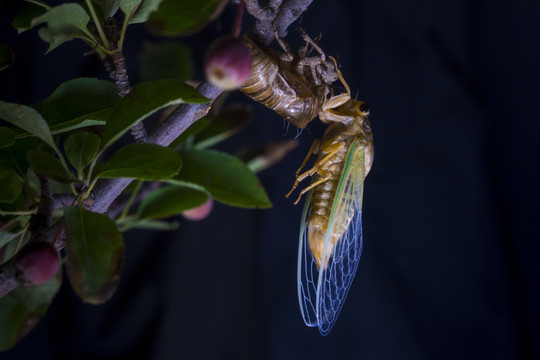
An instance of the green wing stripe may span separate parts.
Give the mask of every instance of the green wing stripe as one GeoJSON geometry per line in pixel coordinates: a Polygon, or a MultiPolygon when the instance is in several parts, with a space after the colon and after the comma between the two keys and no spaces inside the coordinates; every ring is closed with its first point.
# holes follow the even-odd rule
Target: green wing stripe
{"type": "MultiPolygon", "coordinates": [[[[332,207],[329,219],[328,227],[330,231],[330,228],[334,223],[339,204],[339,200],[342,196],[344,190],[346,186],[352,170],[358,166],[361,166],[364,174],[364,150],[358,151],[358,148],[362,145],[357,141],[353,141],[348,150],[346,157],[345,163],[335,195],[332,203],[332,207]],[[360,157],[360,163],[354,161],[356,157],[360,157]]],[[[365,174],[362,175],[365,177],[365,174]]]]}

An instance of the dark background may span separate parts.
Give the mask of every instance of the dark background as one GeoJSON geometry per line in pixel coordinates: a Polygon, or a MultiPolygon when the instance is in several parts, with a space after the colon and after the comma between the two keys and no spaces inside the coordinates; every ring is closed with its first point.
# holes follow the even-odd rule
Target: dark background
{"type": "MultiPolygon", "coordinates": [[[[344,75],[354,92],[371,105],[376,152],[374,166],[365,183],[364,208],[364,251],[353,286],[334,329],[326,338],[303,324],[297,302],[296,283],[297,242],[301,209],[284,197],[312,140],[320,136],[325,128],[315,121],[299,137],[300,146],[282,162],[258,175],[275,206],[269,210],[245,210],[217,204],[207,220],[197,223],[184,221],[175,233],[129,232],[126,236],[127,258],[118,293],[107,305],[96,307],[80,303],[66,283],[42,323],[14,349],[0,355],[0,359],[197,359],[540,359],[539,220],[540,91],[540,3],[533,1],[329,1],[315,0],[299,21],[311,36],[323,32],[322,47],[328,54],[339,54],[344,75]]],[[[0,73],[0,99],[30,104],[42,100],[64,81],[81,76],[107,77],[96,57],[81,55],[89,49],[75,40],[42,57],[46,46],[32,30],[19,37],[9,25],[19,4],[3,1],[0,5],[2,31],[0,41],[11,43],[17,55],[14,65],[0,73]]],[[[287,134],[281,117],[254,103],[255,118],[250,127],[222,145],[227,150],[297,135],[292,127],[287,134]]],[[[230,5],[223,19],[192,39],[179,39],[194,49],[194,60],[200,64],[205,46],[219,32],[229,28],[235,9],[230,5]]],[[[136,74],[141,39],[152,38],[140,25],[129,30],[126,54],[130,74],[136,74]]],[[[251,101],[242,94],[234,94],[232,100],[251,101]]],[[[294,42],[298,34],[292,29],[287,40],[294,42]]]]}

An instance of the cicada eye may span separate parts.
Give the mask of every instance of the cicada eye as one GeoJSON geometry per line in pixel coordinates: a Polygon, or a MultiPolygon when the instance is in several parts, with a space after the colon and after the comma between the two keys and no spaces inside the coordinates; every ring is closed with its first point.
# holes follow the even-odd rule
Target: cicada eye
{"type": "Polygon", "coordinates": [[[368,104],[366,103],[362,103],[359,108],[360,111],[366,114],[368,114],[370,110],[370,108],[368,104]]]}

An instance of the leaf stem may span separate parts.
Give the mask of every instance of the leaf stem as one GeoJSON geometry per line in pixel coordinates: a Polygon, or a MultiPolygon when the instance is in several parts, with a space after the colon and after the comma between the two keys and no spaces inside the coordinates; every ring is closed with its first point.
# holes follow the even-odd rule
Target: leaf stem
{"type": "Polygon", "coordinates": [[[83,196],[83,199],[88,198],[86,197],[90,196],[92,190],[96,183],[99,178],[95,178],[88,187],[87,191],[86,192],[83,196]]]}
{"type": "Polygon", "coordinates": [[[121,214],[118,218],[117,221],[123,221],[127,216],[132,205],[140,190],[143,183],[142,181],[138,181],[135,186],[135,188],[132,193],[127,202],[121,214]]]}
{"type": "Polygon", "coordinates": [[[26,235],[27,230],[28,232],[29,225],[26,225],[24,229],[20,235],[16,245],[16,247],[14,251],[14,254],[17,254],[19,250],[25,235],[26,235]]]}
{"type": "Polygon", "coordinates": [[[33,0],[24,0],[27,2],[32,3],[36,5],[40,6],[46,9],[46,10],[50,10],[52,7],[42,2],[33,0]]]}
{"type": "Polygon", "coordinates": [[[118,44],[118,48],[120,51],[123,47],[123,44],[127,27],[129,23],[130,17],[126,16],[125,15],[124,19],[120,33],[120,35],[118,44]]]}
{"type": "Polygon", "coordinates": [[[90,12],[98,33],[103,43],[108,50],[110,47],[109,41],[107,39],[95,12],[95,10],[92,3],[91,4],[91,0],[85,0],[90,12]]]}
{"type": "Polygon", "coordinates": [[[0,216],[12,215],[16,216],[23,215],[31,215],[35,213],[36,213],[37,209],[36,207],[35,209],[23,211],[4,211],[0,210],[0,216]]]}

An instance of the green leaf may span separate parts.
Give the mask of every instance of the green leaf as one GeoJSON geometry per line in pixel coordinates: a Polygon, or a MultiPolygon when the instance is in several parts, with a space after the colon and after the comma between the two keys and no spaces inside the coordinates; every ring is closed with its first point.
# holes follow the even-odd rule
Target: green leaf
{"type": "Polygon", "coordinates": [[[200,191],[180,186],[165,186],[150,193],[141,203],[138,209],[138,218],[161,218],[179,214],[183,211],[190,209],[203,204],[207,201],[208,198],[206,194],[200,191]]]}
{"type": "Polygon", "coordinates": [[[85,9],[80,5],[76,3],[67,3],[49,9],[49,10],[42,15],[35,18],[31,21],[31,26],[33,27],[43,23],[47,23],[46,30],[40,29],[39,34],[43,40],[51,44],[48,50],[48,52],[65,42],[76,38],[80,38],[90,43],[93,36],[87,29],[90,18],[85,9]]]}
{"type": "Polygon", "coordinates": [[[190,137],[195,135],[206,129],[211,123],[211,119],[209,116],[205,116],[194,123],[174,140],[169,146],[171,148],[176,149],[190,137]]]}
{"type": "Polygon", "coordinates": [[[95,134],[81,131],[74,133],[67,137],[64,145],[64,149],[67,157],[71,164],[81,173],[84,168],[93,160],[99,150],[100,140],[99,136],[95,134]]]}
{"type": "Polygon", "coordinates": [[[93,3],[98,4],[98,5],[102,11],[103,15],[103,20],[105,20],[110,17],[111,17],[116,13],[119,8],[120,4],[120,0],[92,0],[93,3]]]}
{"type": "MultiPolygon", "coordinates": [[[[18,250],[23,248],[28,242],[30,239],[31,233],[28,231],[21,235],[24,235],[19,243],[19,240],[15,241],[11,241],[6,244],[3,249],[3,259],[0,255],[0,263],[3,261],[4,262],[8,261],[15,255],[18,250]]],[[[31,217],[27,216],[25,216],[29,219],[31,217]]],[[[0,250],[0,254],[1,256],[2,255],[1,252],[0,250]]]]}
{"type": "Polygon", "coordinates": [[[28,169],[29,165],[26,155],[29,149],[34,149],[38,146],[38,142],[37,138],[30,138],[28,139],[23,139],[17,140],[13,146],[6,148],[0,148],[0,169],[11,169],[16,170],[20,177],[25,177],[28,169]]]}
{"type": "Polygon", "coordinates": [[[146,22],[151,14],[157,10],[162,0],[143,0],[142,4],[139,7],[136,11],[134,15],[131,19],[129,23],[132,24],[141,23],[146,22]]]}
{"type": "Polygon", "coordinates": [[[186,35],[195,33],[203,29],[207,24],[218,16],[226,4],[228,0],[163,0],[160,5],[158,10],[150,15],[147,24],[151,31],[159,35],[173,36],[178,35],[186,35]]]}
{"type": "Polygon", "coordinates": [[[65,34],[63,33],[55,34],[47,27],[42,28],[38,29],[38,34],[41,39],[45,42],[49,44],[49,47],[45,53],[47,54],[59,46],[66,42],[73,40],[78,37],[71,34],[65,34]]]}
{"type": "Polygon", "coordinates": [[[141,180],[157,180],[168,179],[177,174],[182,165],[181,159],[175,151],[167,147],[163,147],[155,144],[144,143],[134,143],[126,146],[114,153],[108,162],[98,175],[99,177],[112,178],[133,178],[141,180]]]}
{"type": "Polygon", "coordinates": [[[22,191],[23,185],[22,181],[15,171],[12,169],[0,169],[0,203],[11,203],[16,200],[22,191]]]}
{"type": "Polygon", "coordinates": [[[67,207],[64,213],[66,225],[67,242],[66,251],[66,268],[72,288],[83,301],[95,305],[103,303],[110,299],[116,290],[119,280],[124,257],[124,246],[122,237],[113,220],[104,215],[88,211],[82,208],[67,207]]]}
{"type": "MultiPolygon", "coordinates": [[[[60,134],[72,131],[78,129],[92,126],[105,125],[106,121],[110,114],[112,110],[111,108],[102,110],[93,113],[84,115],[69,121],[58,124],[51,127],[51,131],[52,135],[60,134]]],[[[24,134],[20,134],[16,138],[23,137],[24,134]]]]}
{"type": "Polygon", "coordinates": [[[210,125],[203,131],[195,136],[194,142],[196,148],[206,148],[214,145],[228,138],[237,133],[247,125],[251,118],[251,112],[250,108],[243,105],[236,105],[228,108],[220,113],[214,118],[212,120],[210,125]]]}
{"type": "Polygon", "coordinates": [[[140,4],[142,0],[120,0],[120,8],[125,15],[129,17],[137,8],[140,4]]]}
{"type": "Polygon", "coordinates": [[[168,106],[183,103],[204,103],[210,101],[201,95],[193,88],[180,81],[174,80],[157,80],[159,81],[146,82],[139,84],[133,88],[131,92],[119,101],[110,115],[102,135],[102,148],[105,148],[117,140],[135,124],[148,116],[161,109],[168,106]]]}
{"type": "Polygon", "coordinates": [[[49,127],[44,119],[37,111],[30,107],[24,105],[0,101],[0,118],[14,125],[19,127],[40,138],[54,149],[57,150],[57,148],[52,137],[49,127]]]}
{"type": "Polygon", "coordinates": [[[15,57],[15,56],[10,46],[6,44],[0,43],[0,71],[1,71],[7,68],[13,61],[15,57]]]}
{"type": "Polygon", "coordinates": [[[166,221],[162,221],[150,219],[138,219],[134,220],[127,220],[122,223],[121,228],[121,232],[136,228],[141,229],[161,231],[169,231],[176,230],[179,226],[179,221],[173,221],[172,222],[166,221]]]}
{"type": "Polygon", "coordinates": [[[76,181],[72,176],[72,175],[68,173],[59,160],[52,155],[43,151],[34,149],[35,150],[31,150],[27,153],[27,157],[31,166],[35,172],[52,179],[56,180],[60,182],[72,182],[76,181]]]}
{"type": "Polygon", "coordinates": [[[162,79],[174,79],[183,81],[192,77],[193,71],[191,60],[191,53],[189,49],[180,43],[171,41],[162,41],[157,43],[145,42],[143,45],[143,51],[140,57],[141,63],[138,73],[140,81],[146,81],[162,79]]]}
{"type": "Polygon", "coordinates": [[[31,21],[31,26],[33,27],[46,22],[49,28],[62,29],[67,32],[71,32],[77,29],[86,34],[88,31],[87,26],[90,20],[90,18],[85,9],[80,5],[76,3],[68,3],[53,7],[40,16],[31,21]]]}
{"type": "Polygon", "coordinates": [[[11,128],[3,126],[0,126],[0,148],[6,148],[12,146],[15,142],[15,134],[11,128]]]}
{"type": "MultiPolygon", "coordinates": [[[[14,239],[21,235],[19,234],[21,233],[11,233],[7,231],[3,230],[0,230],[0,248],[1,248],[9,242],[14,239]]],[[[1,260],[0,258],[0,264],[2,261],[1,260]]]]}
{"type": "Polygon", "coordinates": [[[61,275],[60,271],[55,277],[45,284],[33,287],[29,289],[17,288],[7,295],[0,299],[0,351],[4,351],[12,347],[36,326],[46,313],[49,306],[56,295],[61,285],[61,275]]]}
{"type": "Polygon", "coordinates": [[[25,4],[17,13],[11,25],[17,30],[19,34],[31,28],[32,27],[31,22],[34,19],[45,13],[48,10],[42,6],[35,4],[25,4]]]}
{"type": "Polygon", "coordinates": [[[207,150],[192,149],[179,151],[183,161],[183,170],[171,180],[169,182],[194,188],[207,192],[212,198],[223,203],[235,206],[253,208],[267,208],[272,206],[264,189],[260,184],[257,177],[237,158],[221,152],[207,150]]]}
{"type": "Polygon", "coordinates": [[[40,113],[47,122],[52,127],[77,119],[81,117],[111,108],[117,104],[120,99],[116,85],[113,82],[91,78],[76,78],[63,83],[46,99],[32,106],[36,110],[40,113]]]}

